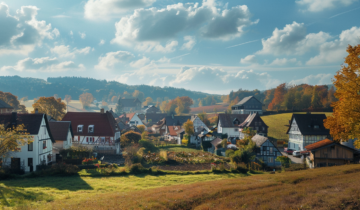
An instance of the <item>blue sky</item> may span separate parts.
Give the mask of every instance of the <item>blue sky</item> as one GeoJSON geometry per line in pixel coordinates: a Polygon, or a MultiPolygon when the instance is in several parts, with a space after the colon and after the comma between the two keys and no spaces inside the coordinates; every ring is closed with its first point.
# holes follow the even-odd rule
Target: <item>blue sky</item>
{"type": "Polygon", "coordinates": [[[0,3],[0,75],[14,75],[41,78],[64,76],[78,76],[117,81],[131,85],[144,84],[159,86],[170,86],[211,93],[228,94],[231,90],[246,89],[258,89],[263,90],[275,87],[281,83],[296,84],[306,83],[314,85],[319,84],[330,84],[334,74],[341,68],[348,44],[354,45],[360,43],[360,0],[278,0],[274,1],[262,0],[232,0],[224,1],[206,0],[202,1],[168,0],[97,0],[75,1],[67,0],[57,1],[13,0],[0,3]]]}

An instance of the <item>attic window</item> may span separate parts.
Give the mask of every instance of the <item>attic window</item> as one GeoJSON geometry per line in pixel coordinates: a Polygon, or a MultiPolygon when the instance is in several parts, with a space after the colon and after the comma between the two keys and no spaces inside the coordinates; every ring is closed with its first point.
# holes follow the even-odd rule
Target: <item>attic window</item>
{"type": "Polygon", "coordinates": [[[78,125],[77,130],[79,132],[83,132],[83,125],[78,125]]]}
{"type": "Polygon", "coordinates": [[[88,129],[88,133],[94,133],[94,125],[89,125],[88,129]]]}

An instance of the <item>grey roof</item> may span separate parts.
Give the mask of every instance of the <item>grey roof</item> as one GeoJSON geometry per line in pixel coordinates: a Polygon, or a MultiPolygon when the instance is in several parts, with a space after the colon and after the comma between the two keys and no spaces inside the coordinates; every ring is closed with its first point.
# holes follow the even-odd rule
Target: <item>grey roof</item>
{"type": "Polygon", "coordinates": [[[4,101],[0,99],[0,108],[14,109],[13,108],[13,107],[8,104],[4,101]]]}
{"type": "Polygon", "coordinates": [[[166,116],[165,121],[166,121],[166,125],[169,126],[182,126],[187,120],[191,120],[191,116],[166,116]]]}
{"type": "Polygon", "coordinates": [[[257,134],[256,135],[252,137],[252,141],[255,142],[256,146],[260,147],[260,146],[268,140],[268,138],[257,134]]]}
{"type": "Polygon", "coordinates": [[[74,136],[73,133],[71,123],[70,121],[50,121],[49,124],[50,129],[53,136],[54,140],[66,141],[68,136],[68,132],[70,131],[72,137],[74,136]]]}
{"type": "Polygon", "coordinates": [[[115,119],[119,117],[112,109],[111,107],[111,111],[110,109],[109,114],[110,112],[115,119]]]}
{"type": "Polygon", "coordinates": [[[139,98],[131,98],[129,99],[119,99],[119,100],[121,103],[123,107],[135,107],[136,105],[136,103],[142,103],[137,99],[139,98]]]}
{"type": "MultiPolygon", "coordinates": [[[[293,121],[294,118],[296,122],[302,135],[330,135],[329,130],[324,127],[323,122],[326,118],[327,118],[325,114],[293,114],[292,118],[290,122],[290,123],[294,122],[293,121]],[[315,128],[315,125],[319,126],[319,128],[315,128]]],[[[288,134],[291,128],[291,124],[290,125],[286,133],[287,134],[288,134]]]]}
{"type": "Polygon", "coordinates": [[[258,103],[262,103],[260,101],[253,96],[249,96],[244,98],[242,100],[236,104],[237,105],[243,105],[244,104],[252,98],[256,99],[258,101],[260,102],[258,103]]]}
{"type": "Polygon", "coordinates": [[[148,105],[150,106],[144,107],[144,112],[146,113],[150,112],[148,113],[155,113],[160,112],[160,109],[152,105],[148,105]]]}
{"type": "Polygon", "coordinates": [[[244,122],[240,124],[241,129],[242,128],[246,127],[250,127],[252,123],[255,119],[261,120],[262,124],[262,126],[264,126],[268,127],[265,123],[261,118],[259,114],[257,113],[252,113],[254,114],[249,114],[249,115],[245,120],[244,122]]]}
{"type": "Polygon", "coordinates": [[[152,123],[154,124],[158,122],[167,116],[167,114],[163,113],[149,113],[145,114],[145,117],[148,122],[151,118],[152,123]]]}
{"type": "Polygon", "coordinates": [[[215,147],[217,147],[220,143],[221,145],[222,139],[218,138],[217,138],[213,140],[212,139],[211,144],[215,147]]]}
{"type": "Polygon", "coordinates": [[[221,127],[236,127],[245,121],[249,115],[250,114],[219,114],[218,117],[219,122],[221,123],[221,127]],[[234,121],[237,121],[238,123],[238,125],[234,125],[234,121]]]}

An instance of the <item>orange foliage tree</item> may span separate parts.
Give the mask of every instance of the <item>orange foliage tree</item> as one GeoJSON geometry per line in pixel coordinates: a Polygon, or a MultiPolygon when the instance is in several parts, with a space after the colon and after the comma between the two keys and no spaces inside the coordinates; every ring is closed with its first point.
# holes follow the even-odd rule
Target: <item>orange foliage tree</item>
{"type": "Polygon", "coordinates": [[[332,103],[333,111],[333,115],[327,117],[324,122],[325,127],[330,130],[330,133],[335,141],[346,141],[350,139],[357,139],[354,144],[358,148],[360,148],[360,68],[359,70],[360,62],[360,45],[355,46],[353,47],[349,45],[347,49],[348,55],[345,59],[345,65],[343,65],[341,70],[336,73],[335,77],[334,84],[336,88],[335,97],[339,99],[338,101],[332,103]]]}
{"type": "Polygon", "coordinates": [[[56,98],[54,97],[41,97],[32,105],[35,111],[35,109],[37,109],[39,113],[43,113],[48,115],[55,119],[60,121],[63,117],[65,115],[66,105],[65,103],[61,101],[61,98],[54,99],[56,98]]]}
{"type": "Polygon", "coordinates": [[[90,105],[94,100],[94,98],[92,94],[90,93],[84,93],[80,95],[79,99],[83,106],[83,108],[86,108],[90,106],[90,105]]]}
{"type": "Polygon", "coordinates": [[[0,91],[0,99],[2,100],[14,108],[14,111],[25,112],[26,112],[26,109],[24,105],[20,105],[20,103],[17,96],[14,95],[8,92],[4,92],[0,91]]]}
{"type": "Polygon", "coordinates": [[[286,92],[286,84],[284,83],[282,84],[281,84],[276,88],[274,93],[274,97],[270,104],[268,108],[271,110],[276,110],[280,109],[284,100],[284,96],[286,92]]]}

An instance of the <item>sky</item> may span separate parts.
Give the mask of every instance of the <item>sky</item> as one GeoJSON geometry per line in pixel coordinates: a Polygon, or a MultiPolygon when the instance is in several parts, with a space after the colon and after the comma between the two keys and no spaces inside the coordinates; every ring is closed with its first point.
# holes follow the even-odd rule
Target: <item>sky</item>
{"type": "Polygon", "coordinates": [[[263,90],[274,88],[283,82],[290,85],[306,83],[312,85],[331,84],[334,75],[341,67],[347,54],[346,49],[348,45],[360,44],[360,0],[229,0],[225,1],[217,0],[95,0],[75,1],[71,0],[51,1],[30,0],[0,1],[0,76],[15,75],[45,79],[49,77],[70,76],[88,77],[134,85],[144,84],[163,87],[169,86],[216,94],[227,94],[232,90],[244,89],[251,90],[256,89],[263,90]]]}

